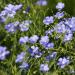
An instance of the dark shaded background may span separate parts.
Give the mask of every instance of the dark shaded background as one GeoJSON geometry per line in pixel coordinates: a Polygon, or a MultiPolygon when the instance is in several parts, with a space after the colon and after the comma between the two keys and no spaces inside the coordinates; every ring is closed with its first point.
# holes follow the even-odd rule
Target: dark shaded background
{"type": "Polygon", "coordinates": [[[49,5],[48,3],[49,8],[50,8],[54,11],[56,10],[54,10],[57,3],[57,2],[61,2],[61,1],[65,3],[65,7],[64,10],[72,16],[75,16],[75,0],[48,0],[49,5]]]}

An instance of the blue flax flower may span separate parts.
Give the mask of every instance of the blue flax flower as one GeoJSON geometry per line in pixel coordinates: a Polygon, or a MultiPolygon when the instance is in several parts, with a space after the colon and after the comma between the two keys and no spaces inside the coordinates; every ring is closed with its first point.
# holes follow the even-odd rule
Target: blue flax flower
{"type": "Polygon", "coordinates": [[[23,36],[25,37],[20,37],[19,42],[21,44],[23,44],[29,41],[29,40],[28,36],[23,36]]]}
{"type": "Polygon", "coordinates": [[[40,42],[41,45],[44,45],[48,43],[49,41],[49,37],[47,36],[42,36],[39,42],[40,42]]]}
{"type": "Polygon", "coordinates": [[[7,51],[6,52],[6,47],[0,46],[0,60],[5,60],[6,56],[7,55],[11,52],[7,51]]]}
{"type": "Polygon", "coordinates": [[[29,40],[30,43],[36,43],[39,38],[37,35],[34,35],[30,37],[29,40]]]}
{"type": "Polygon", "coordinates": [[[29,27],[32,22],[30,20],[26,20],[24,21],[19,25],[20,31],[25,32],[23,31],[28,31],[29,27]]]}
{"type": "Polygon", "coordinates": [[[60,19],[64,17],[64,12],[57,12],[55,16],[56,18],[60,19]]]}
{"type": "Polygon", "coordinates": [[[46,25],[48,25],[54,22],[54,20],[53,16],[48,16],[44,18],[43,23],[46,25]]]}
{"type": "Polygon", "coordinates": [[[66,26],[70,27],[71,31],[75,31],[75,17],[70,18],[66,19],[65,23],[66,25],[66,26]]]}
{"type": "Polygon", "coordinates": [[[63,4],[65,3],[60,2],[56,5],[56,9],[60,10],[59,11],[63,9],[65,5],[63,4]]]}
{"type": "Polygon", "coordinates": [[[45,72],[49,71],[49,69],[48,64],[41,64],[40,67],[40,71],[45,72]]]}
{"type": "Polygon", "coordinates": [[[45,49],[49,49],[54,47],[54,43],[49,43],[49,37],[47,36],[42,36],[39,42],[40,42],[41,45],[44,46],[45,49]]]}
{"type": "Polygon", "coordinates": [[[17,57],[15,61],[16,63],[21,62],[22,62],[25,56],[25,52],[21,52],[21,53],[17,55],[17,57]]]}
{"type": "Polygon", "coordinates": [[[2,16],[0,16],[0,23],[2,23],[6,21],[6,18],[2,16]]]}
{"type": "Polygon", "coordinates": [[[32,47],[28,49],[28,51],[32,57],[38,58],[41,57],[42,53],[43,52],[40,52],[38,47],[32,46],[30,46],[32,47]]]}
{"type": "Polygon", "coordinates": [[[13,18],[14,18],[15,15],[17,10],[19,10],[22,6],[22,4],[16,5],[9,4],[3,9],[5,10],[1,11],[0,16],[2,18],[2,22],[5,22],[7,18],[10,18],[8,17],[13,18]]]}
{"type": "Polygon", "coordinates": [[[69,58],[63,57],[64,58],[59,58],[58,61],[57,65],[61,68],[63,68],[69,64],[70,63],[69,58]]]}
{"type": "Polygon", "coordinates": [[[64,23],[63,22],[62,20],[61,22],[57,24],[54,28],[54,30],[58,33],[65,33],[66,31],[66,27],[64,23]]]}
{"type": "Polygon", "coordinates": [[[9,17],[13,18],[16,13],[16,11],[20,9],[22,6],[22,4],[16,5],[8,4],[7,7],[3,8],[5,9],[6,12],[7,10],[7,17],[9,17]]]}
{"type": "Polygon", "coordinates": [[[52,35],[52,34],[54,31],[54,29],[52,29],[45,31],[45,34],[48,35],[48,34],[51,35],[52,35]]]}
{"type": "Polygon", "coordinates": [[[23,62],[22,65],[19,66],[19,68],[24,69],[28,69],[29,68],[29,64],[27,62],[23,62]]]}
{"type": "Polygon", "coordinates": [[[48,43],[43,45],[45,48],[46,49],[54,48],[54,43],[48,43]]]}
{"type": "Polygon", "coordinates": [[[16,22],[10,23],[6,25],[5,24],[5,28],[8,32],[12,33],[17,32],[15,31],[19,28],[18,27],[19,22],[17,20],[16,22]]]}
{"type": "Polygon", "coordinates": [[[66,33],[64,37],[64,42],[72,40],[73,34],[74,33],[66,33]]]}
{"type": "Polygon", "coordinates": [[[46,6],[47,5],[47,1],[45,0],[38,0],[36,3],[37,5],[42,6],[46,6]]]}

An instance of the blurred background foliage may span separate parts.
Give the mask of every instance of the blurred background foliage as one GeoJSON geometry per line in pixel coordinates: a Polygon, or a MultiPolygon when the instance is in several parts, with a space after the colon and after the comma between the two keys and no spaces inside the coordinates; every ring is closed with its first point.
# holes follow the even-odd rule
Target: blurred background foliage
{"type": "Polygon", "coordinates": [[[55,9],[55,7],[58,1],[59,2],[64,2],[65,4],[65,9],[64,10],[72,16],[75,16],[75,0],[48,0],[49,5],[48,3],[49,9],[50,7],[53,11],[56,11],[52,9],[55,9]]]}
{"type": "MultiPolygon", "coordinates": [[[[48,8],[50,8],[49,12],[47,13],[49,13],[51,9],[54,13],[56,11],[54,10],[57,3],[58,2],[64,2],[65,4],[65,9],[64,10],[72,16],[75,16],[75,0],[47,0],[48,2],[48,8]]],[[[38,0],[0,0],[0,10],[7,4],[11,3],[15,4],[18,3],[16,4],[21,3],[25,3],[23,2],[27,3],[25,2],[30,1],[32,3],[36,2],[38,0]]]]}

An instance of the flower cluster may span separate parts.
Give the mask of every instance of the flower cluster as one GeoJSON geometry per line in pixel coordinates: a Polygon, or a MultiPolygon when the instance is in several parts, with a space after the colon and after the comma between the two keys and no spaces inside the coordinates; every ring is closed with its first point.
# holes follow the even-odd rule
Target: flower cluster
{"type": "MultiPolygon", "coordinates": [[[[60,22],[56,25],[55,26],[53,29],[46,31],[46,35],[50,34],[51,36],[53,31],[54,33],[54,31],[58,34],[58,33],[61,34],[62,33],[63,34],[64,33],[65,34],[64,37],[63,41],[65,42],[66,41],[72,40],[73,34],[73,33],[75,30],[74,29],[74,25],[75,27],[74,22],[75,22],[74,17],[66,19],[65,20],[60,22]]],[[[59,37],[60,36],[58,36],[58,37],[59,37]]]]}
{"type": "Polygon", "coordinates": [[[26,53],[25,52],[21,52],[21,53],[17,55],[17,57],[15,61],[17,63],[22,63],[19,67],[19,68],[24,69],[28,69],[29,68],[29,64],[26,62],[24,60],[26,53]]]}
{"type": "MultiPolygon", "coordinates": [[[[49,38],[48,34],[52,35],[53,32],[55,32],[59,34],[62,34],[60,33],[64,34],[65,33],[64,37],[64,41],[68,41],[71,40],[73,35],[74,29],[73,30],[75,21],[74,17],[70,18],[63,18],[64,17],[65,13],[60,11],[64,8],[64,4],[62,3],[58,3],[56,7],[58,10],[58,12],[53,16],[48,16],[44,18],[43,23],[48,26],[53,23],[54,23],[55,19],[56,19],[60,20],[58,24],[54,25],[56,26],[52,28],[53,29],[48,30],[45,32],[45,36],[32,35],[31,37],[26,36],[22,37],[20,37],[19,42],[20,44],[24,44],[25,43],[26,45],[27,42],[33,44],[33,46],[32,46],[28,48],[28,53],[29,53],[31,57],[35,58],[39,58],[43,56],[42,55],[46,52],[40,51],[38,46],[34,46],[35,45],[34,44],[38,43],[42,46],[44,47],[42,48],[49,49],[54,48],[54,43],[52,42],[50,42],[50,38],[49,38]],[[62,6],[59,8],[57,7],[62,6]],[[70,23],[71,26],[69,26],[70,23]],[[62,17],[63,19],[61,20],[62,17]]],[[[69,60],[68,60],[64,57],[65,58],[60,58],[58,61],[57,65],[61,67],[62,68],[63,68],[67,65],[68,65],[69,60]]],[[[50,54],[46,56],[45,58],[48,62],[49,61],[52,59],[56,58],[57,52],[51,52],[53,53],[48,53],[50,54]]],[[[28,25],[28,28],[30,23],[32,23],[28,21],[24,21],[24,22],[21,23],[23,24],[20,24],[20,28],[22,28],[19,30],[24,31],[28,30],[27,28],[26,30],[25,26],[23,27],[22,25],[28,25]]],[[[41,71],[45,72],[49,70],[48,64],[41,64],[40,67],[40,71],[41,71]]],[[[23,68],[24,67],[28,67],[28,63],[24,62],[23,62],[22,66],[19,66],[23,68]]]]}
{"type": "Polygon", "coordinates": [[[22,4],[16,5],[8,4],[0,14],[0,22],[5,22],[8,17],[13,18],[14,18],[14,14],[15,15],[17,10],[19,10],[22,6],[22,4]]]}
{"type": "MultiPolygon", "coordinates": [[[[56,50],[57,50],[55,44],[57,43],[53,41],[55,40],[54,38],[60,38],[59,35],[61,35],[63,37],[61,41],[66,43],[68,41],[72,40],[74,32],[75,32],[75,17],[67,18],[65,18],[65,12],[61,10],[65,7],[64,3],[60,2],[56,5],[56,9],[58,10],[55,15],[51,16],[47,16],[43,19],[42,23],[44,24],[43,26],[47,28],[45,29],[44,30],[44,34],[42,35],[37,35],[37,33],[34,34],[34,35],[30,33],[31,34],[26,33],[30,28],[31,27],[30,24],[32,24],[33,21],[29,20],[25,20],[20,22],[20,21],[11,22],[7,24],[5,23],[6,25],[4,26],[6,31],[9,32],[5,34],[8,34],[17,32],[15,35],[17,34],[18,36],[17,37],[16,42],[19,43],[17,47],[23,48],[22,52],[18,51],[21,53],[16,55],[15,62],[16,64],[19,63],[19,68],[24,70],[24,69],[28,70],[30,67],[30,69],[35,66],[36,66],[37,68],[36,63],[32,62],[34,63],[31,62],[32,60],[36,62],[37,61],[39,60],[40,65],[39,66],[39,70],[42,72],[48,72],[50,68],[49,63],[50,63],[52,59],[53,62],[56,57],[57,57],[57,53],[58,54],[56,50]],[[22,35],[19,35],[18,34],[19,31],[22,35]],[[53,27],[51,28],[50,29],[50,24],[53,27]],[[24,48],[27,47],[29,48],[24,48]],[[57,35],[54,35],[55,34],[57,35]],[[52,36],[53,34],[53,37],[52,36]],[[53,50],[55,51],[52,51],[53,50]],[[40,62],[41,61],[43,62],[40,62]]],[[[22,4],[16,5],[9,4],[9,5],[4,8],[4,9],[0,14],[0,22],[5,22],[8,17],[13,18],[14,18],[15,15],[17,10],[19,10],[22,6],[22,4]]],[[[70,59],[66,57],[59,57],[58,61],[56,61],[58,67],[59,66],[61,68],[65,68],[65,66],[69,65],[70,61],[70,59]]],[[[0,47],[0,60],[4,60],[9,53],[11,52],[5,50],[8,48],[1,46],[0,47]]],[[[38,5],[43,5],[41,6],[47,5],[47,1],[45,0],[39,0],[35,3],[38,5]]],[[[23,13],[28,13],[30,11],[30,7],[28,7],[25,12],[24,10],[23,13]]],[[[2,40],[5,41],[5,40],[6,39],[2,40]]],[[[15,34],[11,34],[13,35],[15,34]]],[[[12,37],[11,35],[10,37],[12,37]]],[[[19,48],[15,48],[17,49],[19,48]]],[[[27,17],[27,14],[26,15],[27,17]]],[[[30,17],[30,14],[29,15],[30,17]]],[[[38,62],[37,63],[38,65],[38,62]]]]}
{"type": "Polygon", "coordinates": [[[13,33],[17,31],[15,30],[19,30],[23,32],[26,31],[28,31],[29,27],[31,23],[31,21],[30,20],[27,20],[23,21],[20,25],[20,22],[18,21],[11,23],[10,23],[6,25],[5,24],[5,28],[8,32],[13,33]]]}
{"type": "Polygon", "coordinates": [[[18,28],[19,21],[15,21],[17,22],[10,23],[6,25],[5,24],[5,28],[8,32],[12,33],[16,32],[16,31],[18,28]]]}
{"type": "MultiPolygon", "coordinates": [[[[61,9],[65,8],[64,7],[64,4],[60,2],[61,3],[58,3],[56,7],[59,11],[60,10],[60,11],[56,13],[53,17],[56,19],[58,19],[58,23],[54,26],[56,27],[52,27],[54,28],[48,30],[45,32],[47,36],[48,34],[52,35],[53,32],[56,32],[58,34],[62,34],[60,33],[65,34],[63,38],[63,42],[69,41],[72,40],[73,34],[73,33],[75,30],[75,17],[69,18],[64,18],[65,12],[62,12],[61,9]],[[61,20],[61,18],[62,18],[62,19],[61,20]]],[[[47,25],[48,25],[52,24],[50,23],[51,21],[53,24],[53,19],[49,19],[47,16],[43,21],[46,26],[47,25]],[[47,20],[47,18],[48,18],[48,19],[47,20]],[[44,22],[44,21],[45,21],[46,22],[44,22]]],[[[55,36],[58,37],[59,39],[59,36],[55,36]]]]}

